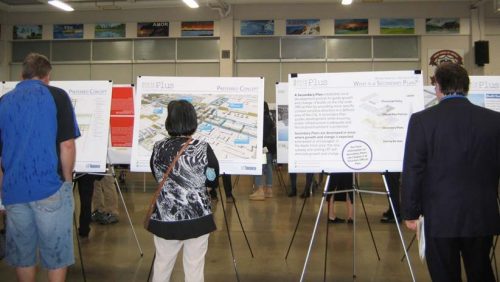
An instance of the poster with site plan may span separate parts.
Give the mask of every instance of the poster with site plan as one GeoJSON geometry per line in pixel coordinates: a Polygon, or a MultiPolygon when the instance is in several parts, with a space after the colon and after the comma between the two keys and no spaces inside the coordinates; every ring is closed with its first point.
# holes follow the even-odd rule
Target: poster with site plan
{"type": "Polygon", "coordinates": [[[198,126],[193,138],[203,140],[209,143],[218,158],[221,173],[247,175],[256,175],[261,174],[262,166],[262,142],[263,122],[264,78],[214,77],[138,77],[136,93],[134,129],[132,148],[131,171],[149,172],[151,167],[149,163],[154,143],[169,136],[165,128],[165,121],[168,115],[167,106],[170,101],[182,99],[192,103],[197,112],[198,126]]]}

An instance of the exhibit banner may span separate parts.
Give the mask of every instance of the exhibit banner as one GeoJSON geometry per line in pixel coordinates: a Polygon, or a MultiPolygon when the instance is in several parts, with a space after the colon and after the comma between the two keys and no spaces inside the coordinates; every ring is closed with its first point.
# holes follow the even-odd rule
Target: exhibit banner
{"type": "Polygon", "coordinates": [[[282,82],[276,84],[276,121],[277,150],[277,163],[288,163],[288,135],[289,113],[288,106],[289,108],[288,87],[288,83],[280,83],[282,82]]]}
{"type": "Polygon", "coordinates": [[[1,93],[0,91],[0,96],[2,96],[8,92],[14,89],[15,87],[19,82],[17,81],[3,81],[2,84],[1,93]]]}
{"type": "Polygon", "coordinates": [[[262,144],[263,124],[264,78],[220,77],[138,77],[137,82],[137,92],[135,100],[136,105],[131,164],[131,170],[145,172],[150,171],[149,163],[153,147],[156,142],[169,136],[165,128],[165,121],[168,114],[167,106],[170,101],[182,99],[191,102],[196,110],[198,118],[198,128],[193,137],[208,142],[214,150],[220,165],[220,173],[246,175],[260,175],[262,171],[262,144]]]}
{"type": "Polygon", "coordinates": [[[134,117],[134,85],[114,85],[112,91],[111,109],[110,118],[110,142],[108,150],[108,161],[112,164],[130,164],[134,117]]]}
{"type": "Polygon", "coordinates": [[[401,171],[408,120],[411,114],[424,108],[422,75],[420,71],[388,71],[384,72],[322,73],[312,74],[290,74],[289,79],[289,172],[366,172],[401,171]]]}
{"type": "Polygon", "coordinates": [[[110,114],[112,91],[112,81],[51,81],[50,85],[61,88],[67,92],[73,105],[81,135],[76,141],[76,147],[77,151],[76,155],[75,172],[106,172],[108,142],[109,138],[110,114]]]}
{"type": "Polygon", "coordinates": [[[55,24],[53,27],[53,38],[56,39],[83,39],[84,35],[84,24],[55,24]]]}

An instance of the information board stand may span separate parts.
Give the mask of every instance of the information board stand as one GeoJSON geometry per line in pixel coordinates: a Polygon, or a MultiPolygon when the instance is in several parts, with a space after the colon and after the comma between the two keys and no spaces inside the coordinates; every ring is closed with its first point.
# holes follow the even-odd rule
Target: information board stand
{"type": "MultiPolygon", "coordinates": [[[[397,219],[395,212],[393,203],[390,194],[385,174],[382,174],[382,176],[385,188],[385,192],[374,191],[358,189],[360,188],[354,185],[352,190],[345,190],[329,192],[327,191],[330,180],[331,175],[328,175],[323,191],[323,195],[319,209],[317,214],[313,231],[310,241],[300,280],[301,282],[305,280],[304,279],[310,255],[316,234],[324,203],[327,195],[331,195],[339,193],[352,192],[360,196],[362,193],[373,194],[386,195],[388,198],[395,219],[397,219]]],[[[356,208],[355,201],[356,195],[354,195],[353,199],[353,207],[354,211],[353,218],[353,278],[357,277],[356,276],[356,266],[355,262],[356,246],[356,242],[355,238],[356,234],[356,208]]],[[[412,281],[416,281],[414,275],[412,266],[409,258],[404,240],[398,220],[396,220],[396,224],[403,249],[405,253],[408,265],[412,279],[412,281]]],[[[325,256],[325,276],[326,274],[326,254],[325,256]]],[[[328,227],[327,229],[327,235],[328,233],[328,227]]]]}

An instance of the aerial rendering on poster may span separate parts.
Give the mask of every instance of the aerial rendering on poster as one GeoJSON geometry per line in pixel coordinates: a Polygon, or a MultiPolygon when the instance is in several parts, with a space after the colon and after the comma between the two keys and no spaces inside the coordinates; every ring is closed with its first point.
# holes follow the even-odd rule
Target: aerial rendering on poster
{"type": "Polygon", "coordinates": [[[188,101],[194,105],[198,116],[198,129],[193,137],[208,142],[214,150],[221,167],[221,171],[230,174],[261,174],[260,153],[262,149],[262,122],[260,118],[262,114],[263,96],[263,83],[261,78],[196,78],[197,84],[192,84],[193,78],[171,77],[142,77],[138,79],[137,97],[139,105],[139,112],[135,118],[134,133],[132,153],[131,169],[135,171],[149,171],[149,159],[155,142],[168,136],[165,126],[165,121],[168,115],[167,108],[169,101],[181,99],[188,101]]]}

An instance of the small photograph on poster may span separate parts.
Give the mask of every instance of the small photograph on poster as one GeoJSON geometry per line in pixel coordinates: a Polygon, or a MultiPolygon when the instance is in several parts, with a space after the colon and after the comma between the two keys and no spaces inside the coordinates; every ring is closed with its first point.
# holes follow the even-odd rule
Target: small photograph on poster
{"type": "Polygon", "coordinates": [[[459,33],[460,29],[460,19],[458,18],[427,18],[426,21],[426,32],[432,34],[455,34],[459,33]]]}
{"type": "Polygon", "coordinates": [[[274,33],[274,20],[242,20],[240,23],[240,34],[243,35],[273,35],[274,33]]]}
{"type": "Polygon", "coordinates": [[[190,21],[188,22],[182,22],[181,25],[181,35],[184,36],[213,36],[214,32],[214,22],[212,21],[190,21]]]}
{"type": "Polygon", "coordinates": [[[380,34],[414,34],[415,32],[415,23],[414,19],[395,19],[384,18],[380,19],[380,34]]]}
{"type": "Polygon", "coordinates": [[[169,35],[169,22],[143,22],[137,24],[137,37],[168,37],[169,35]]]}
{"type": "Polygon", "coordinates": [[[55,24],[53,27],[53,38],[56,39],[83,39],[83,33],[84,25],[82,24],[55,24]]]}
{"type": "Polygon", "coordinates": [[[335,34],[368,34],[368,19],[336,19],[335,22],[335,34]]]}
{"type": "Polygon", "coordinates": [[[286,20],[286,34],[289,35],[319,35],[320,33],[320,20],[318,19],[289,19],[291,20],[286,20]]]}
{"type": "Polygon", "coordinates": [[[13,30],[13,39],[16,40],[37,39],[42,39],[42,29],[43,31],[42,25],[14,25],[13,30]]]}
{"type": "Polygon", "coordinates": [[[126,25],[123,23],[100,23],[95,25],[95,38],[120,38],[125,37],[125,33],[126,25]]]}

